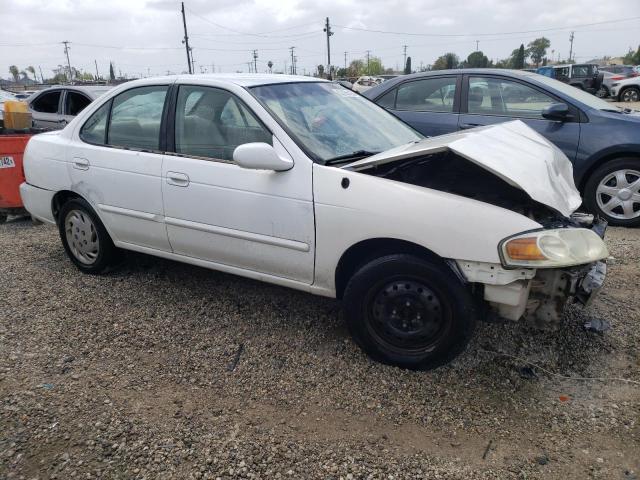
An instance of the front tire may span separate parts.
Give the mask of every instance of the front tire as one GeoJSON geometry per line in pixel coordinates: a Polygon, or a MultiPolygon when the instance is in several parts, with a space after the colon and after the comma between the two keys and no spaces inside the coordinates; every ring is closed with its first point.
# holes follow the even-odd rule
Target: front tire
{"type": "Polygon", "coordinates": [[[598,168],[589,178],[585,186],[585,204],[590,211],[601,216],[607,220],[610,225],[617,226],[633,227],[640,226],[640,158],[620,158],[606,163],[598,168]]]}
{"type": "Polygon", "coordinates": [[[428,261],[412,255],[394,254],[379,258],[361,267],[349,281],[344,294],[346,322],[352,336],[358,345],[374,360],[408,369],[419,370],[428,370],[448,362],[462,352],[472,336],[477,318],[477,309],[472,295],[446,264],[439,261],[428,261]]]}
{"type": "Polygon", "coordinates": [[[640,89],[636,87],[628,87],[621,91],[619,95],[620,101],[625,102],[640,102],[640,89]]]}
{"type": "Polygon", "coordinates": [[[0,224],[3,224],[7,222],[8,216],[6,214],[0,213],[0,224]]]}
{"type": "Polygon", "coordinates": [[[78,269],[85,273],[94,274],[101,273],[114,262],[117,251],[109,235],[101,221],[95,212],[85,200],[78,198],[71,200],[64,204],[59,213],[58,224],[61,241],[68,256],[78,269]]]}

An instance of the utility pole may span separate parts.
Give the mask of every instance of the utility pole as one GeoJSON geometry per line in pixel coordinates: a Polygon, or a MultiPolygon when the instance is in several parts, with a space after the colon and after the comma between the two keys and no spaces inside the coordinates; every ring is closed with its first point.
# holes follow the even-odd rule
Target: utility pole
{"type": "Polygon", "coordinates": [[[479,49],[479,40],[476,40],[476,51],[480,50],[479,49]]]}
{"type": "Polygon", "coordinates": [[[347,70],[347,54],[349,53],[345,51],[344,54],[344,67],[346,73],[347,70]]]}
{"type": "Polygon", "coordinates": [[[185,13],[184,2],[181,2],[181,10],[183,22],[184,32],[184,37],[183,42],[185,46],[187,57],[187,61],[189,74],[193,74],[192,65],[192,57],[191,50],[189,46],[186,21],[185,13]]]}
{"type": "Polygon", "coordinates": [[[366,51],[367,67],[367,75],[370,75],[370,50],[368,50],[366,51]]]}
{"type": "Polygon", "coordinates": [[[293,46],[289,48],[291,53],[291,74],[294,75],[296,74],[295,69],[295,59],[294,54],[295,46],[294,48],[293,46]]]}
{"type": "Polygon", "coordinates": [[[407,62],[406,64],[407,56],[407,45],[403,45],[403,53],[404,57],[403,66],[403,70],[406,69],[407,62]]]}
{"type": "Polygon", "coordinates": [[[254,73],[257,73],[257,61],[258,55],[257,50],[253,50],[253,59],[254,73]]]}
{"type": "Polygon", "coordinates": [[[571,63],[573,50],[574,32],[573,30],[570,35],[570,48],[569,59],[569,63],[571,63]]]}
{"type": "Polygon", "coordinates": [[[99,78],[99,74],[98,69],[97,60],[94,59],[94,61],[96,69],[96,80],[100,79],[99,78]]]}
{"type": "Polygon", "coordinates": [[[68,52],[70,47],[67,45],[71,42],[67,41],[63,41],[64,47],[64,52],[66,56],[68,64],[69,74],[69,81],[71,81],[73,77],[70,63],[69,54],[68,52]]]}
{"type": "Polygon", "coordinates": [[[327,42],[327,78],[332,81],[331,74],[331,70],[330,47],[330,36],[334,35],[333,34],[331,30],[329,19],[329,17],[326,17],[326,22],[324,30],[326,32],[327,42]]]}

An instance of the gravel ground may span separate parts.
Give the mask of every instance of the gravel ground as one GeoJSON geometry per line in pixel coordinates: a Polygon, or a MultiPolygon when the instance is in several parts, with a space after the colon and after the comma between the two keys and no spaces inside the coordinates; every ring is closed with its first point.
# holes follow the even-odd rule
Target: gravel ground
{"type": "Polygon", "coordinates": [[[415,373],[373,363],[356,348],[347,335],[336,301],[147,256],[128,253],[124,264],[105,276],[81,275],[65,257],[54,228],[16,219],[0,227],[0,287],[3,293],[0,320],[0,478],[146,478],[302,478],[343,479],[372,478],[511,479],[594,478],[632,480],[640,478],[640,384],[611,380],[567,380],[527,366],[526,361],[538,363],[550,372],[577,377],[622,377],[640,382],[640,302],[638,291],[640,230],[609,229],[607,241],[613,256],[605,289],[590,308],[569,307],[566,323],[556,332],[539,332],[518,324],[481,324],[469,349],[453,363],[431,372],[415,373]],[[613,327],[604,334],[586,332],[582,325],[589,319],[607,319],[613,327]]]}

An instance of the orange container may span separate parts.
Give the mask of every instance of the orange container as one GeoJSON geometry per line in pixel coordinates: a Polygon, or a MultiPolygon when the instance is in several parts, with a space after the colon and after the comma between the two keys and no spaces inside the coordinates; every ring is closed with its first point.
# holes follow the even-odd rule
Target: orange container
{"type": "Polygon", "coordinates": [[[19,191],[19,185],[25,181],[23,165],[23,154],[28,141],[31,135],[27,134],[23,135],[0,135],[0,213],[11,213],[15,210],[21,210],[23,206],[19,191]]]}

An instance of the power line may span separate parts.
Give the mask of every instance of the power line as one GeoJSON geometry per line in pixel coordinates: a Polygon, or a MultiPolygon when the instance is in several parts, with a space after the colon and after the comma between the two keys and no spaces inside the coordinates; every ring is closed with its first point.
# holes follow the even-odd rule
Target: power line
{"type": "Polygon", "coordinates": [[[339,28],[350,30],[369,32],[374,33],[399,35],[416,36],[439,37],[455,37],[478,36],[513,35],[514,34],[524,34],[544,32],[573,29],[574,28],[622,22],[631,21],[640,19],[640,16],[626,18],[588,23],[562,27],[521,31],[486,33],[470,33],[446,34],[408,32],[388,31],[345,26],[341,25],[333,25],[339,28]]]}

